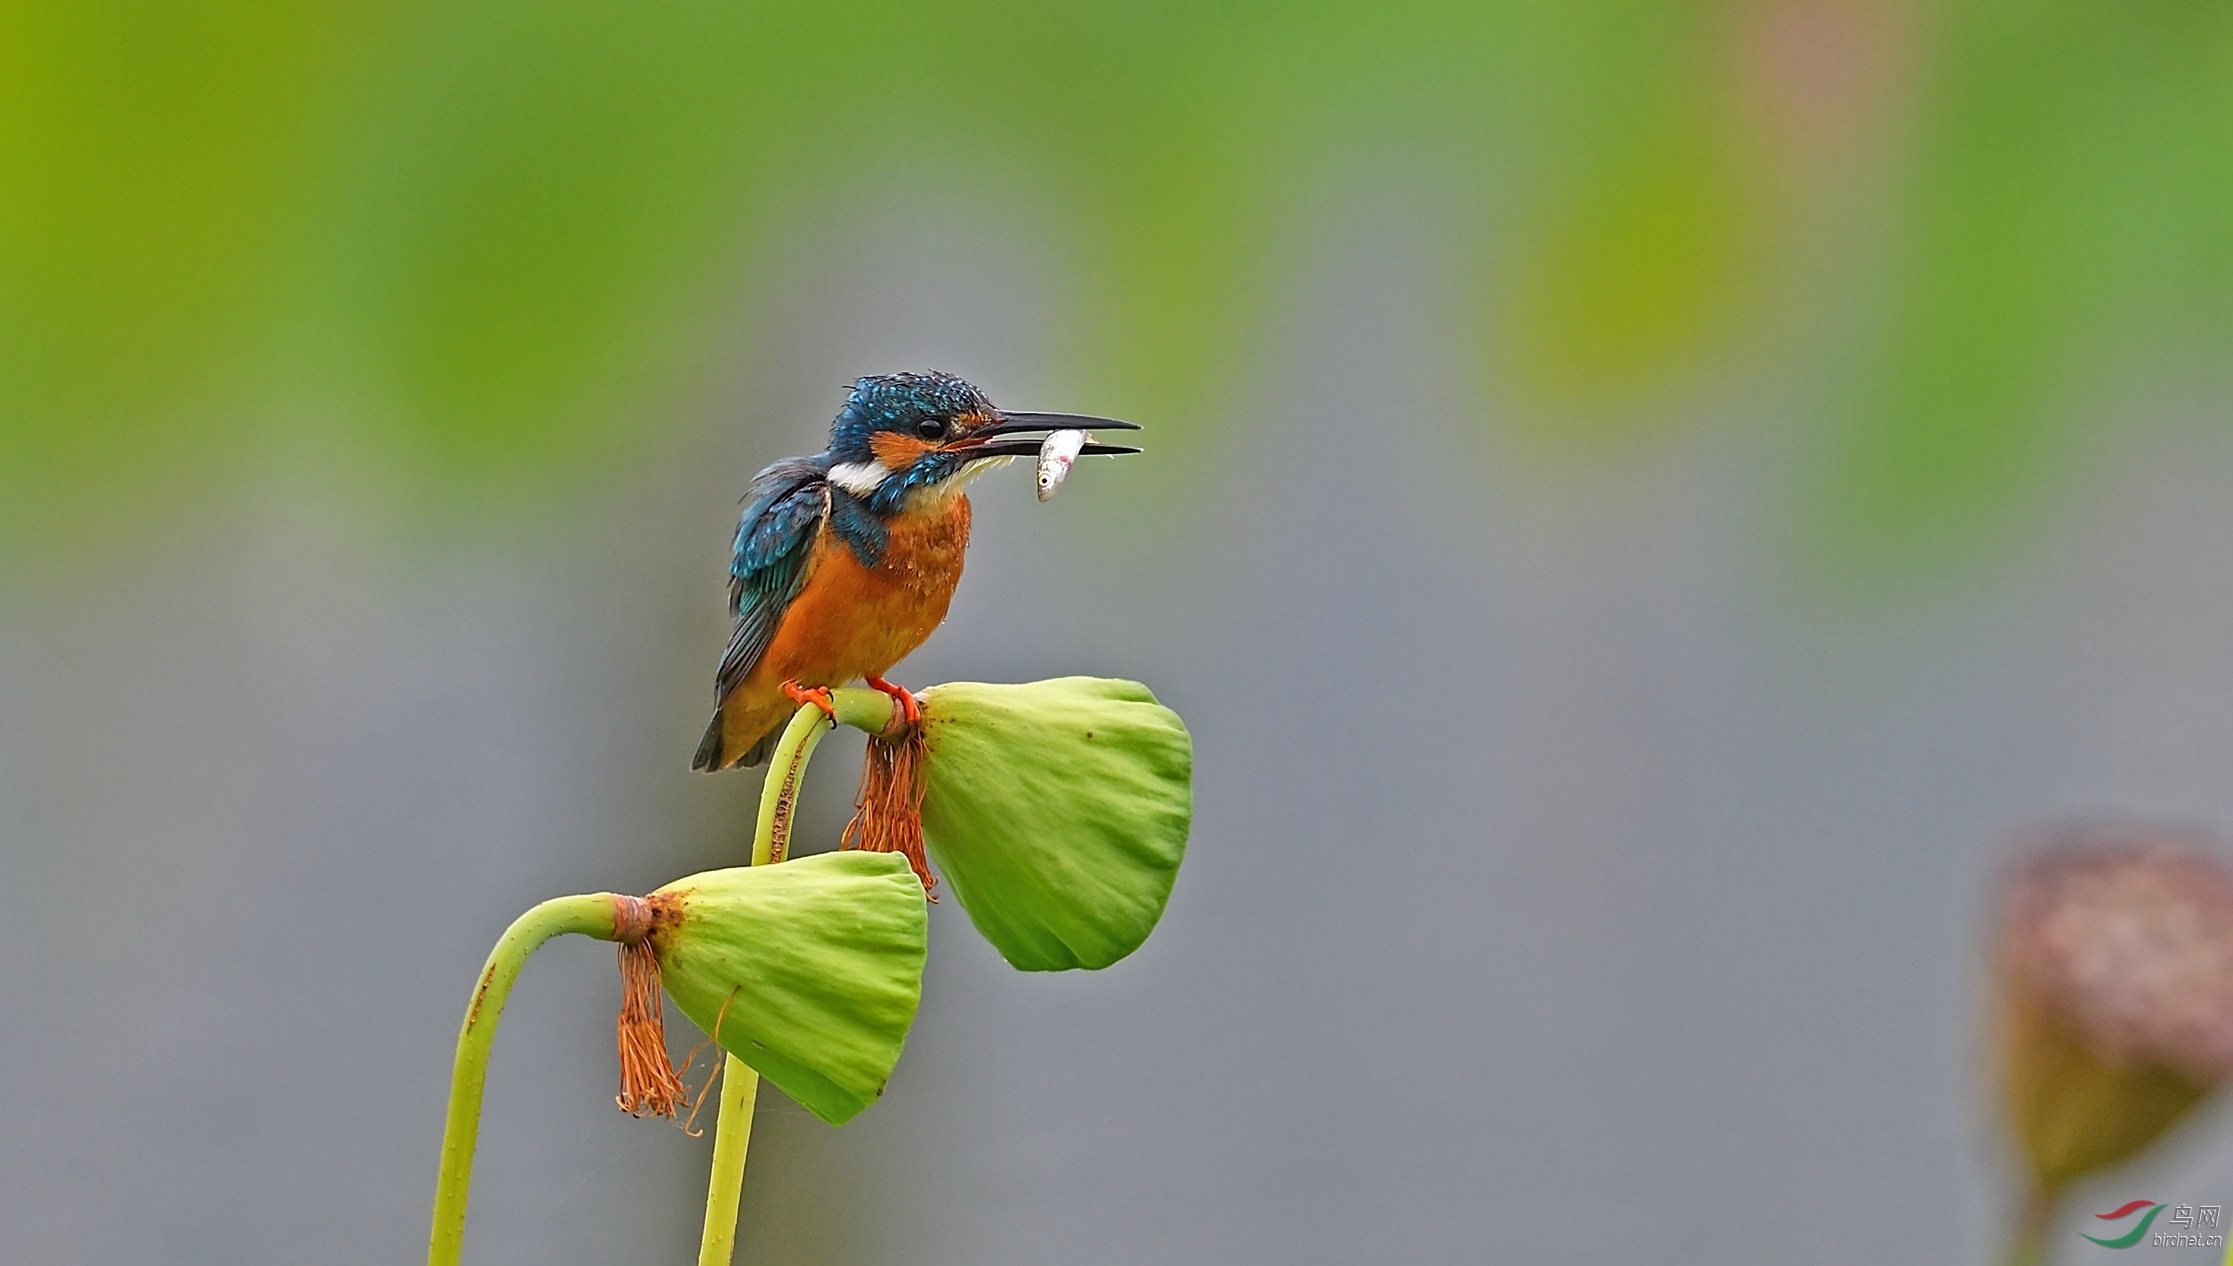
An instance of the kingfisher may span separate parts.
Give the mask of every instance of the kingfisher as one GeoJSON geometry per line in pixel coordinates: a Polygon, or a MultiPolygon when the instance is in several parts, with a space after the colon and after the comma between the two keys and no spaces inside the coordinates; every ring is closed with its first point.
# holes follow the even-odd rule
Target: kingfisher
{"type": "MultiPolygon", "coordinates": [[[[854,383],[821,454],[776,461],[754,477],[745,496],[729,571],[729,608],[735,627],[716,675],[716,708],[694,757],[693,769],[709,772],[764,763],[796,708],[810,702],[835,715],[828,689],[858,680],[896,699],[910,725],[921,716],[912,694],[882,676],[925,641],[946,616],[970,536],[971,508],[964,489],[974,476],[1040,450],[1043,434],[1060,430],[1139,430],[1136,424],[1086,415],[999,411],[979,389],[955,375],[935,371],[862,377],[854,383]]],[[[1137,454],[1135,447],[1087,442],[1084,454],[1137,454]]]]}

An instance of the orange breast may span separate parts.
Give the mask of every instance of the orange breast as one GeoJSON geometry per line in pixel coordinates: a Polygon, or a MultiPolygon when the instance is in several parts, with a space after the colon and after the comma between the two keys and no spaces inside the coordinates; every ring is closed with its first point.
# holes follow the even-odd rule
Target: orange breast
{"type": "Polygon", "coordinates": [[[781,684],[792,679],[806,686],[840,686],[868,676],[880,676],[919,646],[943,620],[962,571],[972,514],[966,496],[956,496],[948,504],[889,520],[890,541],[877,567],[866,567],[834,534],[824,531],[815,542],[805,585],[786,611],[763,658],[724,705],[724,730],[738,743],[746,745],[788,716],[795,706],[781,694],[781,684]]]}

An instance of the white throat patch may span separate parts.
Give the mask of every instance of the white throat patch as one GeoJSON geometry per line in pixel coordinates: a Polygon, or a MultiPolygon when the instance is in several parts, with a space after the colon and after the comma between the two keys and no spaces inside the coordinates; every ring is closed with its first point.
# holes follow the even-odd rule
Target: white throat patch
{"type": "Polygon", "coordinates": [[[889,475],[894,473],[877,461],[870,461],[842,463],[832,466],[828,477],[830,482],[857,496],[866,496],[874,492],[889,475]]]}

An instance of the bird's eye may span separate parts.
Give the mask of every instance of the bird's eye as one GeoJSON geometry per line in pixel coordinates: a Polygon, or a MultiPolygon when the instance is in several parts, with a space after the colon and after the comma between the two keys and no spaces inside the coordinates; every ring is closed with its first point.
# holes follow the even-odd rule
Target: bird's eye
{"type": "Polygon", "coordinates": [[[932,419],[919,422],[915,428],[918,435],[922,438],[928,440],[936,440],[943,439],[947,433],[948,427],[946,422],[942,420],[932,419]]]}

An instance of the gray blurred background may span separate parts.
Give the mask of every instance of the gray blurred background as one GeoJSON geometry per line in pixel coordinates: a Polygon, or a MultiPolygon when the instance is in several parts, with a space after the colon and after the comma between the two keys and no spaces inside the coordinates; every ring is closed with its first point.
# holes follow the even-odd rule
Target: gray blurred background
{"type": "MultiPolygon", "coordinates": [[[[320,23],[209,17],[141,63],[138,20],[49,6],[5,171],[34,210],[0,227],[0,414],[15,496],[0,579],[1,1255],[13,1262],[401,1262],[423,1249],[453,1038],[475,969],[511,916],[559,892],[650,887],[745,857],[758,776],[686,772],[710,700],[736,494],[767,460],[815,450],[854,375],[944,367],[1014,407],[1120,413],[1145,423],[1145,457],[1084,465],[1048,506],[1013,469],[978,484],[976,543],[947,627],[894,675],[907,685],[1086,673],[1142,679],[1189,721],[1197,748],[1196,827],[1166,918],[1142,951],[1100,974],[1019,975],[941,904],[920,1017],[885,1100],[841,1131],[764,1091],[746,1181],[740,1263],[1979,1262],[2000,1235],[2007,1175],[1979,1048],[1980,911],[2011,829],[2098,809],[2233,824],[2233,461],[2216,306],[2213,215],[2225,200],[2223,24],[2148,10],[2117,45],[2065,5],[2014,55],[1978,11],[1817,0],[1715,7],[1712,20],[1605,41],[1636,5],[1523,28],[1562,52],[1534,79],[1409,9],[1385,31],[1303,5],[1284,45],[1160,10],[1043,19],[855,5],[841,39],[796,16],[782,38],[868,60],[860,123],[693,92],[751,78],[753,22],[625,14],[492,3],[320,23]],[[892,68],[979,35],[1066,106],[907,96],[892,68]],[[2163,87],[2101,137],[2066,117],[2136,81],[2163,87]],[[675,184],[732,143],[761,167],[675,184]],[[1065,201],[1081,173],[1119,186],[1115,208],[1065,201]]],[[[466,1254],[473,1262],[683,1262],[694,1252],[710,1140],[615,1112],[611,948],[569,940],[527,969],[496,1045],[466,1254]]],[[[2217,1204],[2233,1193],[2233,1123],[2216,1110],[2101,1192],[2217,1204]]],[[[835,844],[860,747],[835,738],[812,767],[801,845],[835,844]]]]}
{"type": "MultiPolygon", "coordinates": [[[[1188,719],[1198,748],[1197,826],[1168,916],[1143,951],[1101,975],[1018,975],[941,905],[921,1018],[885,1102],[842,1132],[767,1094],[746,1188],[744,1261],[1629,1261],[1640,1249],[1694,1261],[1974,1260],[1995,1209],[1972,1023],[1977,903],[1998,835],[2031,815],[2108,806],[2231,820],[2233,603],[2233,442],[2168,408],[2103,448],[2099,481],[2007,575],[1897,616],[1822,614],[1785,594],[1759,541],[1779,462],[1726,433],[1531,484],[1454,419],[1432,238],[1376,205],[1331,214],[1253,405],[1189,472],[1157,451],[1187,420],[1151,418],[1145,459],[1090,464],[1044,508],[1019,470],[982,481],[976,544],[948,626],[904,668],[910,683],[1095,672],[1143,678],[1188,719]]],[[[810,451],[854,367],[946,364],[1021,405],[1094,406],[1049,396],[1036,331],[1056,297],[1029,262],[949,224],[848,225],[799,261],[741,360],[773,389],[721,391],[658,467],[532,536],[399,557],[351,533],[301,472],[274,472],[226,528],[154,547],[139,572],[13,617],[0,670],[9,884],[4,1217],[21,1261],[401,1261],[419,1251],[456,1020],[481,955],[512,913],[559,891],[649,887],[744,855],[757,777],[685,772],[722,634],[721,582],[734,488],[776,451],[810,451]],[[728,419],[749,408],[779,447],[748,444],[728,419]]],[[[688,1260],[709,1142],[612,1111],[610,948],[560,942],[533,963],[507,1016],[493,1070],[469,1252],[482,1261],[688,1260]]],[[[2212,1118],[2142,1185],[2200,1200],[2233,1186],[2233,1142],[2212,1118]]],[[[835,739],[814,766],[802,841],[835,841],[857,756],[835,739]]]]}

